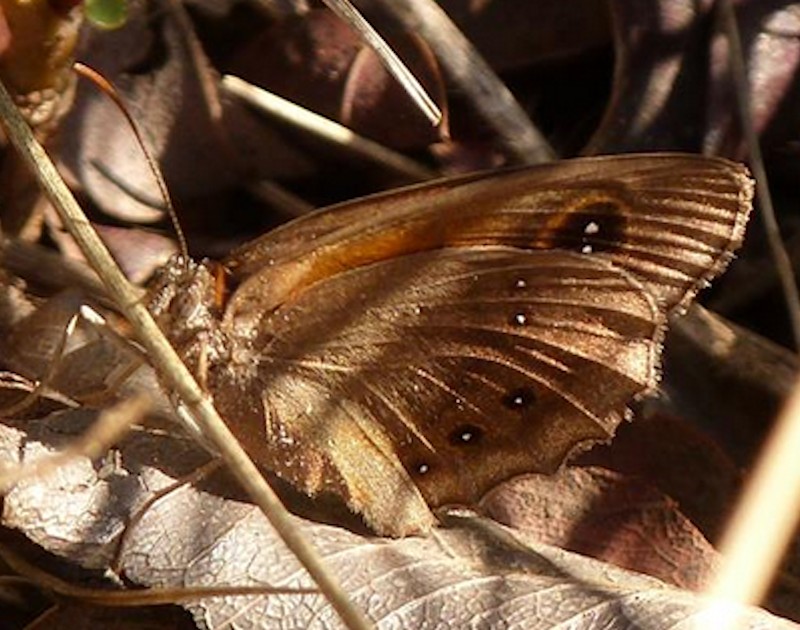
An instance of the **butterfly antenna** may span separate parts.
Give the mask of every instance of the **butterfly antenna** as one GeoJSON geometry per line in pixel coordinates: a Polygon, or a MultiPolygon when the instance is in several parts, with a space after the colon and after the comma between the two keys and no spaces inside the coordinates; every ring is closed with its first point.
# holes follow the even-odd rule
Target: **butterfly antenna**
{"type": "Polygon", "coordinates": [[[156,181],[165,204],[165,208],[173,225],[181,253],[188,258],[188,245],[183,231],[181,227],[165,181],[162,172],[148,147],[138,126],[129,112],[118,91],[105,77],[90,67],[80,62],[75,62],[73,68],[77,74],[89,80],[111,99],[128,122],[156,181]]]}

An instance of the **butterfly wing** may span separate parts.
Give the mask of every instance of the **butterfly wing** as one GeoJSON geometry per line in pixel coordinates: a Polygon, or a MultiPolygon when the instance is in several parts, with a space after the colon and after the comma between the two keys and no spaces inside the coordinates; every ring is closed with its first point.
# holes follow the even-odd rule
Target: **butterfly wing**
{"type": "Polygon", "coordinates": [[[723,159],[683,154],[605,156],[563,161],[543,166],[450,179],[371,197],[312,214],[280,228],[234,253],[226,264],[242,287],[234,297],[236,313],[252,310],[254,317],[277,306],[320,279],[360,266],[400,255],[446,247],[497,245],[539,250],[556,248],[598,254],[634,275],[667,311],[684,305],[724,267],[742,241],[752,199],[752,183],[744,166],[723,159]]]}
{"type": "Polygon", "coordinates": [[[228,312],[229,332],[242,338],[241,350],[231,363],[214,368],[210,383],[217,405],[247,448],[261,463],[311,494],[327,489],[338,493],[380,533],[398,535],[427,529],[431,523],[429,505],[471,502],[499,481],[521,472],[553,472],[577,445],[608,439],[624,416],[627,402],[654,385],[663,317],[650,295],[630,274],[599,258],[558,251],[529,252],[505,248],[463,247],[416,253],[356,268],[318,282],[261,320],[257,333],[228,312]]]}

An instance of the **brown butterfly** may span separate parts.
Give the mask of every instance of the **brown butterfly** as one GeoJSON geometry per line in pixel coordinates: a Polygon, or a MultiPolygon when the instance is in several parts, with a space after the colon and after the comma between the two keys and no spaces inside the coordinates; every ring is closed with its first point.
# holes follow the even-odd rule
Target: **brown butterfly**
{"type": "Polygon", "coordinates": [[[312,496],[325,490],[338,494],[378,533],[396,536],[425,531],[436,522],[430,508],[453,503],[472,503],[496,483],[522,472],[553,473],[574,449],[610,438],[632,399],[655,388],[667,315],[687,302],[725,266],[742,240],[751,205],[752,183],[744,167],[725,160],[688,155],[653,154],[579,159],[537,167],[440,181],[339,205],[291,222],[234,252],[224,263],[225,294],[221,300],[213,265],[175,261],[162,271],[151,293],[150,307],[163,329],[204,383],[230,427],[257,462],[312,496]]]}

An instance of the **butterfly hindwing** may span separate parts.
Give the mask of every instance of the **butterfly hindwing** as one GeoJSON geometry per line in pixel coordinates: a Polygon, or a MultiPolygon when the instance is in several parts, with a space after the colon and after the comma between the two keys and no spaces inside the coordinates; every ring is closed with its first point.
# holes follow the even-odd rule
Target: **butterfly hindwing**
{"type": "MultiPolygon", "coordinates": [[[[627,401],[653,386],[664,319],[651,297],[633,277],[600,258],[564,252],[528,252],[505,248],[448,248],[396,258],[342,273],[314,285],[264,319],[242,364],[221,368],[214,389],[234,392],[233,404],[239,407],[246,396],[256,398],[248,406],[264,409],[264,432],[254,440],[261,459],[273,459],[270,468],[308,491],[333,490],[342,493],[378,532],[398,526],[397,497],[415,495],[403,486],[413,482],[430,505],[472,502],[500,480],[525,471],[553,472],[578,444],[608,439],[624,415],[627,401]],[[393,505],[386,507],[378,497],[361,498],[369,484],[392,488],[393,505]],[[259,365],[250,378],[242,378],[255,360],[259,365]],[[604,383],[603,388],[588,387],[586,383],[604,383]],[[236,383],[248,384],[236,392],[236,383]]],[[[216,396],[225,416],[227,396],[216,396]]]]}

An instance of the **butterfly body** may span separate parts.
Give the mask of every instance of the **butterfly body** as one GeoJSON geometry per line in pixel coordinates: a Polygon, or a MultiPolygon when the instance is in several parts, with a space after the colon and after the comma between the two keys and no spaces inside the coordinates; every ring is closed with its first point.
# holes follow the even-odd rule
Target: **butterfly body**
{"type": "Polygon", "coordinates": [[[435,522],[428,506],[473,502],[499,481],[523,472],[554,472],[574,449],[611,438],[630,400],[654,388],[667,314],[687,303],[698,289],[721,270],[743,237],[752,188],[744,168],[723,160],[677,155],[648,155],[575,160],[511,172],[446,180],[334,207],[285,225],[233,253],[224,263],[231,292],[219,306],[213,274],[204,265],[170,267],[151,299],[151,310],[205,384],[235,434],[257,461],[308,494],[330,491],[339,495],[379,533],[397,536],[426,531],[435,522]]]}

